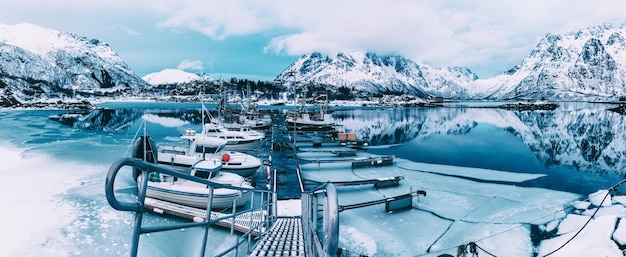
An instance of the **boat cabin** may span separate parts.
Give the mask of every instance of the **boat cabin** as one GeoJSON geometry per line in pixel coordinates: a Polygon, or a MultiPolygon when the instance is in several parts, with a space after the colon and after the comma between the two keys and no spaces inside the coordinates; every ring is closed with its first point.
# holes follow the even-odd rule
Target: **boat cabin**
{"type": "Polygon", "coordinates": [[[217,175],[222,167],[222,163],[215,160],[201,160],[192,166],[191,173],[191,175],[197,177],[205,179],[211,179],[217,176],[217,175]]]}

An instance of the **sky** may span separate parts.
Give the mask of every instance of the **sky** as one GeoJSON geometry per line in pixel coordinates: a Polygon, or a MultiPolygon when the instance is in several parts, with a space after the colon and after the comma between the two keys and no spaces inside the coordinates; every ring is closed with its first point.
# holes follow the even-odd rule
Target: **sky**
{"type": "Polygon", "coordinates": [[[202,72],[216,78],[236,77],[257,80],[272,80],[302,55],[317,52],[333,55],[339,52],[364,51],[380,54],[397,54],[439,68],[451,66],[466,66],[481,78],[488,78],[503,72],[520,63],[547,33],[563,34],[608,22],[619,28],[626,20],[626,1],[618,0],[550,0],[509,1],[495,0],[398,0],[389,1],[369,0],[316,0],[312,1],[284,0],[102,0],[22,0],[3,3],[0,9],[0,23],[9,24],[27,23],[100,40],[108,43],[138,76],[142,76],[165,69],[179,69],[195,73],[202,72]]]}

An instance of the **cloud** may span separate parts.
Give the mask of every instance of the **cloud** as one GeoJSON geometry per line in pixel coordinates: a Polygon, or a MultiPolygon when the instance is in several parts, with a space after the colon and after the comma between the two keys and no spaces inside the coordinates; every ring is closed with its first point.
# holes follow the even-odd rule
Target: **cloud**
{"type": "MultiPolygon", "coordinates": [[[[565,33],[607,22],[619,26],[626,21],[623,11],[626,7],[626,0],[600,0],[593,2],[585,0],[544,0],[514,1],[488,0],[475,1],[467,0],[395,0],[391,1],[369,0],[304,0],[300,1],[284,0],[180,0],[94,1],[60,0],[54,4],[44,1],[26,0],[7,3],[9,7],[0,9],[0,16],[19,21],[26,15],[32,15],[36,18],[48,15],[49,23],[59,22],[65,18],[74,25],[76,19],[86,19],[91,26],[101,24],[124,25],[146,34],[148,30],[132,23],[150,24],[159,28],[178,32],[192,31],[200,33],[213,40],[221,41],[232,38],[245,40],[250,36],[261,36],[267,39],[267,43],[262,50],[267,54],[296,56],[316,51],[330,54],[354,50],[375,52],[381,54],[398,54],[439,67],[456,65],[479,69],[486,73],[499,73],[519,63],[535,46],[546,33],[565,33]]],[[[135,30],[126,29],[132,36],[135,30]]]]}
{"type": "Polygon", "coordinates": [[[177,65],[177,69],[182,70],[186,70],[203,71],[204,69],[202,61],[196,60],[183,60],[177,65]]]}
{"type": "Polygon", "coordinates": [[[172,1],[164,4],[162,10],[168,17],[157,25],[160,27],[177,29],[182,28],[197,31],[214,39],[221,40],[231,36],[239,36],[262,32],[272,28],[271,18],[266,11],[272,11],[265,8],[264,1],[245,1],[239,0],[197,1],[190,0],[186,1],[172,1]]]}
{"type": "Polygon", "coordinates": [[[124,27],[122,28],[128,35],[137,36],[141,35],[140,33],[133,29],[128,27],[124,27]]]}
{"type": "MultiPolygon", "coordinates": [[[[541,37],[549,32],[562,33],[587,27],[606,21],[620,24],[626,20],[622,13],[626,3],[618,0],[602,0],[593,3],[581,0],[527,1],[502,1],[494,0],[474,1],[440,0],[415,1],[409,0],[382,1],[374,0],[350,0],[338,1],[330,0],[304,1],[274,0],[227,0],[207,2],[187,1],[170,10],[168,17],[160,26],[174,28],[184,28],[197,31],[220,41],[228,37],[267,32],[278,29],[286,32],[271,39],[263,50],[267,53],[297,55],[318,51],[328,53],[356,50],[399,54],[436,65],[480,66],[490,62],[497,66],[519,62],[536,44],[541,37]]],[[[511,67],[499,67],[502,71],[511,67]]]]}

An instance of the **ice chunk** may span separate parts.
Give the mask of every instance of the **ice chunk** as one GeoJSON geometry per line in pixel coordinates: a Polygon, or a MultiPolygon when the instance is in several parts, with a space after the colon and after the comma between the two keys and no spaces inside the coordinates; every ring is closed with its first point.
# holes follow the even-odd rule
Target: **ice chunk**
{"type": "Polygon", "coordinates": [[[603,216],[592,220],[575,238],[574,235],[581,227],[577,228],[566,234],[553,238],[542,241],[538,249],[538,256],[544,256],[556,250],[550,257],[577,257],[600,256],[623,256],[623,254],[615,242],[611,238],[615,225],[616,217],[612,216],[603,216]],[[572,237],[572,241],[566,244],[572,237]]]}
{"type": "Polygon", "coordinates": [[[604,189],[600,190],[596,192],[589,194],[589,199],[592,204],[596,206],[610,206],[612,203],[611,195],[610,195],[608,190],[604,189]]]}

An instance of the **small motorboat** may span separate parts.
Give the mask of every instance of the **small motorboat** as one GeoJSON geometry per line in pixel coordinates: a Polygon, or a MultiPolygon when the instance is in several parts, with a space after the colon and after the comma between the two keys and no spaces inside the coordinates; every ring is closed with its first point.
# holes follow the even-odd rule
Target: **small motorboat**
{"type": "MultiPolygon", "coordinates": [[[[221,210],[243,205],[247,203],[252,195],[250,191],[244,189],[254,189],[243,177],[233,173],[222,171],[222,166],[221,162],[213,160],[202,160],[193,165],[190,175],[221,184],[242,188],[241,190],[216,187],[213,191],[211,209],[216,210],[221,210]]],[[[193,181],[181,179],[174,177],[152,172],[148,176],[146,196],[161,200],[193,207],[206,209],[209,201],[209,189],[207,185],[193,181]]]]}
{"type": "Polygon", "coordinates": [[[219,124],[212,123],[208,123],[203,126],[202,134],[203,134],[209,137],[215,137],[220,138],[226,140],[225,149],[230,150],[236,150],[240,151],[251,150],[255,150],[259,149],[262,145],[265,138],[265,133],[261,132],[250,129],[250,127],[244,126],[241,127],[237,130],[229,129],[219,124]]]}
{"type": "Polygon", "coordinates": [[[158,164],[187,169],[201,160],[211,160],[219,162],[223,165],[222,170],[240,175],[244,177],[252,177],[256,175],[258,170],[263,164],[259,158],[242,152],[225,150],[227,140],[216,137],[210,137],[200,133],[197,134],[194,130],[187,130],[181,137],[181,145],[158,145],[158,164]]]}

